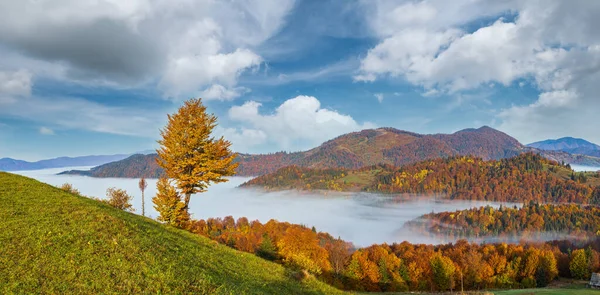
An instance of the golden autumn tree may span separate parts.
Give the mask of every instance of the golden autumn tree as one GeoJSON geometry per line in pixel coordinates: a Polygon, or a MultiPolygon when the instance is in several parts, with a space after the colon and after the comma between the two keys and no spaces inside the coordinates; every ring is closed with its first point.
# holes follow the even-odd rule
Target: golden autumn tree
{"type": "Polygon", "coordinates": [[[158,141],[160,147],[157,151],[158,155],[157,162],[159,166],[163,168],[168,178],[175,180],[177,187],[184,196],[184,208],[187,212],[191,195],[195,193],[204,192],[211,183],[227,182],[225,177],[234,175],[238,164],[234,163],[235,155],[230,150],[231,143],[222,137],[218,139],[214,138],[211,133],[217,125],[217,118],[212,114],[208,114],[200,98],[187,100],[176,113],[168,116],[168,124],[161,132],[162,139],[158,141]]]}
{"type": "Polygon", "coordinates": [[[308,230],[299,226],[293,226],[288,228],[282,238],[278,241],[277,245],[279,249],[279,253],[283,258],[286,263],[305,269],[314,274],[320,274],[331,270],[331,265],[329,261],[329,255],[327,251],[319,245],[317,234],[310,230],[308,230]]]}
{"type": "Polygon", "coordinates": [[[172,186],[169,179],[162,177],[157,181],[157,194],[152,200],[155,209],[159,214],[158,220],[170,225],[180,227],[189,220],[189,216],[184,204],[181,200],[181,197],[174,186],[172,186]]]}

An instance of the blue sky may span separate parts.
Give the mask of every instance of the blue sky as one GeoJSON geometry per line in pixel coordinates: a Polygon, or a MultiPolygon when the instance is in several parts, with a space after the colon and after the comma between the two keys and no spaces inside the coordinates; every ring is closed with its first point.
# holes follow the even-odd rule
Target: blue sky
{"type": "Polygon", "coordinates": [[[214,131],[232,141],[235,151],[257,153],[306,150],[338,135],[367,128],[390,127],[421,133],[450,133],[462,129],[488,125],[508,133],[524,143],[566,136],[581,137],[600,144],[596,121],[600,106],[600,33],[597,29],[600,2],[592,1],[456,1],[328,1],[306,0],[224,1],[108,0],[18,1],[0,0],[0,156],[36,161],[48,157],[124,153],[154,149],[167,114],[174,112],[187,97],[202,97],[210,112],[217,114],[220,126],[214,131]]]}

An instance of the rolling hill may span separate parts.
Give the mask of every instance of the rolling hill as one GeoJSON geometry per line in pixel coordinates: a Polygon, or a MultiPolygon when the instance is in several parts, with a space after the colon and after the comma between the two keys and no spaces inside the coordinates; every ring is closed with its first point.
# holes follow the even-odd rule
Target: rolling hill
{"type": "Polygon", "coordinates": [[[296,279],[282,266],[250,254],[237,251],[201,236],[162,225],[153,220],[116,209],[97,201],[68,193],[57,188],[21,176],[0,172],[0,268],[0,294],[337,294],[341,292],[311,277],[301,280],[296,279]]]}
{"type": "MultiPolygon", "coordinates": [[[[515,139],[504,133],[489,127],[485,126],[477,129],[467,129],[451,134],[441,134],[425,135],[389,128],[370,129],[342,135],[308,151],[288,153],[284,152],[257,155],[239,154],[237,160],[240,164],[237,170],[237,176],[256,176],[274,172],[283,167],[293,165],[310,168],[340,168],[353,169],[380,164],[400,166],[430,159],[443,158],[460,155],[472,155],[487,160],[507,158],[526,152],[538,152],[550,159],[560,162],[591,166],[600,166],[600,158],[576,155],[558,151],[543,151],[522,145],[515,139]]],[[[136,155],[123,160],[97,167],[89,171],[67,171],[62,173],[85,175],[96,177],[158,177],[162,172],[154,160],[156,154],[150,155],[136,155]]]]}
{"type": "Polygon", "coordinates": [[[572,154],[578,154],[591,156],[596,157],[600,157],[600,146],[590,142],[583,139],[570,137],[565,137],[558,139],[553,139],[541,141],[529,144],[527,146],[535,148],[542,150],[551,151],[561,151],[566,152],[572,154]]]}
{"type": "Polygon", "coordinates": [[[486,160],[470,156],[456,156],[423,161],[399,167],[388,165],[378,165],[356,169],[331,168],[323,169],[290,166],[279,169],[275,172],[257,177],[241,185],[243,187],[254,187],[269,190],[315,190],[356,191],[399,194],[416,194],[428,196],[438,196],[449,199],[497,201],[502,202],[518,202],[533,201],[543,203],[563,203],[600,204],[600,172],[575,172],[567,166],[544,158],[540,155],[532,153],[525,153],[514,157],[498,160],[486,160]]]}

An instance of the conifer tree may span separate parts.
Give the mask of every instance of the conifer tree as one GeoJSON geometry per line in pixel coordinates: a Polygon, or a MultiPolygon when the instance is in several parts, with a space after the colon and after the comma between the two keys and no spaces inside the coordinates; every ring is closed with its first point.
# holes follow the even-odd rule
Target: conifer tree
{"type": "Polygon", "coordinates": [[[212,114],[208,114],[200,98],[187,100],[175,114],[168,115],[168,124],[161,132],[162,139],[158,141],[160,147],[157,151],[158,155],[157,162],[165,171],[167,177],[174,180],[178,189],[184,196],[184,210],[188,210],[191,194],[204,192],[210,184],[228,181],[225,177],[234,175],[238,164],[233,162],[236,155],[230,151],[231,143],[223,138],[215,139],[211,134],[216,125],[217,118],[212,114]]]}

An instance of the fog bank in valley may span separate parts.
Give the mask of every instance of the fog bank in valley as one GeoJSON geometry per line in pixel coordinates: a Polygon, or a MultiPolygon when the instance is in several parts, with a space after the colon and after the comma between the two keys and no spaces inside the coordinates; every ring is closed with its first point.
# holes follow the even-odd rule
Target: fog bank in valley
{"type": "Polygon", "coordinates": [[[583,172],[590,171],[594,172],[596,171],[600,171],[600,167],[596,167],[579,165],[574,165],[572,164],[570,165],[573,170],[577,172],[583,172]]]}
{"type": "MultiPolygon", "coordinates": [[[[320,231],[324,231],[360,246],[366,246],[377,243],[389,243],[407,241],[415,243],[440,243],[446,241],[412,232],[403,227],[404,223],[427,213],[458,210],[487,205],[498,207],[500,203],[461,201],[437,201],[431,198],[401,198],[382,195],[361,193],[351,194],[347,193],[329,194],[290,191],[276,192],[265,192],[261,190],[236,188],[250,178],[232,177],[229,182],[213,185],[205,193],[192,197],[190,204],[190,211],[195,219],[215,217],[224,217],[230,215],[236,218],[244,216],[251,220],[266,222],[271,219],[316,227],[320,231]]],[[[84,195],[105,198],[106,188],[115,187],[127,190],[135,198],[132,202],[137,214],[141,214],[141,194],[138,187],[138,179],[95,178],[69,175],[54,175],[69,168],[29,171],[21,171],[20,174],[57,186],[69,182],[84,195]]],[[[151,201],[156,192],[156,179],[149,179],[146,194],[146,215],[154,218],[158,216],[151,201]]]]}

